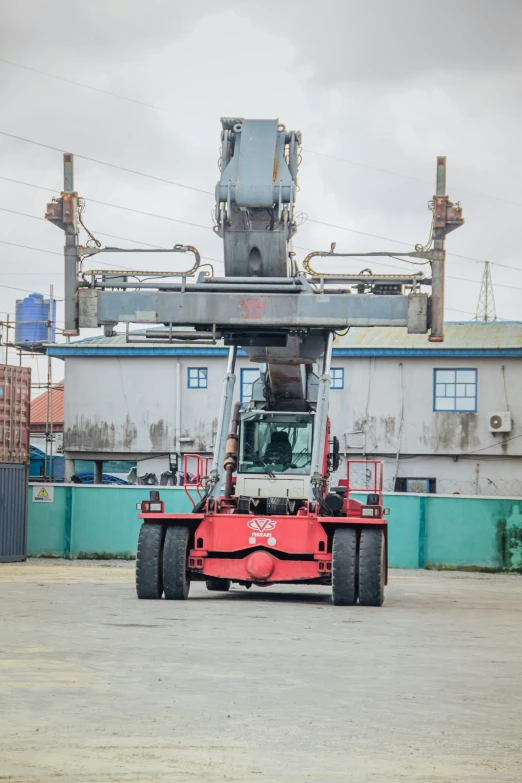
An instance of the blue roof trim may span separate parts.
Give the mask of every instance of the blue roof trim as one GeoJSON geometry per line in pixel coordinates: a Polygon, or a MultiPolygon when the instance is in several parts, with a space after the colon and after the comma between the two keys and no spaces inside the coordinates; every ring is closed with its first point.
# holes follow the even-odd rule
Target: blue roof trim
{"type": "Polygon", "coordinates": [[[507,356],[522,357],[522,347],[520,348],[481,348],[473,349],[465,348],[443,349],[436,348],[430,349],[422,349],[416,348],[404,349],[384,348],[380,349],[376,348],[365,348],[334,349],[333,354],[337,356],[385,356],[404,357],[408,356],[425,357],[442,357],[446,356],[475,357],[492,357],[507,356]]]}
{"type": "MultiPolygon", "coordinates": [[[[173,347],[169,348],[163,347],[156,348],[110,347],[101,347],[81,346],[75,347],[69,343],[69,347],[55,346],[48,348],[47,352],[50,357],[61,358],[76,356],[171,356],[175,355],[182,356],[228,356],[229,348],[187,347],[173,347]]],[[[237,355],[242,356],[248,355],[240,348],[237,355]]]]}
{"type": "MultiPolygon", "coordinates": [[[[57,358],[62,358],[74,356],[111,356],[115,357],[130,356],[228,356],[229,348],[213,347],[164,347],[156,348],[106,347],[74,346],[70,343],[69,346],[54,346],[48,349],[48,355],[57,358]]],[[[518,348],[480,348],[474,349],[464,348],[446,349],[434,348],[430,349],[410,348],[343,348],[333,349],[333,357],[374,357],[378,356],[387,357],[459,357],[522,357],[522,347],[518,348]]],[[[246,352],[240,348],[237,356],[247,356],[246,352]]]]}

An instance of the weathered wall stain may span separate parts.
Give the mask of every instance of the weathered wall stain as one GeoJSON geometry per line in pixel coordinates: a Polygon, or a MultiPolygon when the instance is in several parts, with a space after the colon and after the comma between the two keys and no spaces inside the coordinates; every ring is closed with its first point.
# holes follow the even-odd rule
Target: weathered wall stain
{"type": "Polygon", "coordinates": [[[136,439],[138,432],[137,428],[130,418],[128,413],[125,420],[123,435],[123,442],[125,450],[131,450],[133,442],[136,439]]]}
{"type": "Polygon", "coordinates": [[[383,429],[385,442],[390,446],[395,446],[396,436],[395,430],[396,426],[396,420],[394,416],[388,416],[380,419],[381,425],[383,429]]]}
{"type": "Polygon", "coordinates": [[[499,552],[499,560],[503,568],[507,570],[522,573],[522,516],[519,504],[514,504],[511,510],[511,514],[505,519],[501,519],[497,526],[497,544],[499,552]]]}
{"type": "Polygon", "coordinates": [[[159,451],[167,445],[170,445],[171,441],[168,425],[166,426],[163,418],[156,422],[149,425],[149,434],[152,451],[159,451]]]}
{"type": "Polygon", "coordinates": [[[66,428],[64,432],[64,449],[81,451],[82,450],[117,450],[118,445],[115,424],[97,419],[91,420],[82,416],[72,425],[66,428]]]}
{"type": "Polygon", "coordinates": [[[469,451],[480,446],[480,439],[477,432],[479,424],[477,414],[448,412],[448,413],[439,412],[432,416],[430,422],[423,422],[420,437],[424,446],[435,453],[445,453],[455,451],[469,451]]]}

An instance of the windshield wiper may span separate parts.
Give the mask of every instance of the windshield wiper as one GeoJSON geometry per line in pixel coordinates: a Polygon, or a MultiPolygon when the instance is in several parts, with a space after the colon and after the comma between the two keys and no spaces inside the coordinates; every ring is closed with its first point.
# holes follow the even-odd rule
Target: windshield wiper
{"type": "Polygon", "coordinates": [[[255,455],[256,457],[265,469],[266,472],[269,477],[270,478],[275,479],[276,477],[267,464],[258,452],[256,452],[255,455]]]}

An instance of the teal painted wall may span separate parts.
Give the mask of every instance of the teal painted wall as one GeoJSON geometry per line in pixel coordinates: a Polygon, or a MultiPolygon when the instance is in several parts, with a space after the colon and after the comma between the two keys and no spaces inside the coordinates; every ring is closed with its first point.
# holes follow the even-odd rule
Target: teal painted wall
{"type": "MultiPolygon", "coordinates": [[[[389,507],[389,562],[392,567],[413,568],[433,567],[486,568],[522,571],[522,499],[385,494],[385,506],[389,507]]],[[[32,487],[29,488],[27,553],[32,556],[52,555],[62,557],[132,557],[135,553],[140,523],[137,517],[136,503],[149,496],[147,487],[54,485],[54,503],[37,503],[32,501],[32,487]]],[[[182,488],[161,487],[160,492],[167,512],[174,513],[190,512],[192,506],[182,488]]]]}
{"type": "MultiPolygon", "coordinates": [[[[113,486],[54,485],[54,503],[32,502],[32,487],[29,488],[27,550],[29,556],[41,556],[48,554],[60,557],[106,557],[111,556],[130,557],[135,555],[140,522],[135,504],[149,497],[148,487],[125,488],[113,486]]],[[[165,510],[169,513],[190,512],[192,506],[183,488],[161,487],[161,496],[165,503],[165,510]]]]}
{"type": "Polygon", "coordinates": [[[27,554],[64,556],[65,536],[65,511],[67,490],[65,486],[55,488],[53,503],[37,503],[32,501],[32,485],[29,486],[28,509],[27,554]]]}

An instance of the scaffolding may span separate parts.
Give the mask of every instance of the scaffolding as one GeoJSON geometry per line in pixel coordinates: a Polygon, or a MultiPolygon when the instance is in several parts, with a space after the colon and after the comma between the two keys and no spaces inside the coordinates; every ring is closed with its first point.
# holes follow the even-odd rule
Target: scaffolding
{"type": "Polygon", "coordinates": [[[5,320],[0,322],[1,329],[0,348],[3,354],[4,363],[8,366],[10,358],[10,350],[15,352],[18,361],[16,363],[22,366],[22,357],[40,358],[47,355],[47,378],[45,382],[31,383],[31,390],[42,389],[46,391],[45,448],[43,475],[35,478],[44,482],[52,482],[54,478],[54,467],[53,458],[55,433],[54,429],[52,395],[54,389],[52,374],[52,360],[47,351],[47,347],[53,344],[53,329],[55,334],[59,331],[53,318],[54,289],[51,284],[49,296],[49,319],[44,321],[22,321],[12,320],[8,313],[5,320]],[[23,324],[44,324],[47,328],[47,343],[28,344],[26,348],[22,344],[10,339],[11,332],[23,324]]]}

